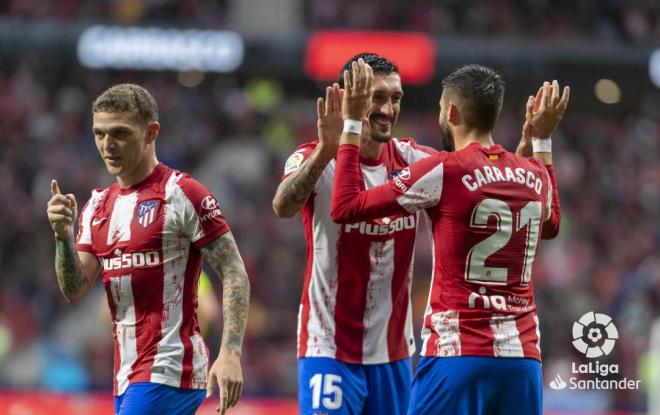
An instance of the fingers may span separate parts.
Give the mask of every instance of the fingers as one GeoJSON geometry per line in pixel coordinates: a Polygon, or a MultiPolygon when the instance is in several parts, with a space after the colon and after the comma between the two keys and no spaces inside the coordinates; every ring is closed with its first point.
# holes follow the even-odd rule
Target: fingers
{"type": "Polygon", "coordinates": [[[73,213],[72,209],[71,209],[65,205],[57,204],[59,205],[52,205],[47,208],[47,212],[50,214],[55,214],[64,215],[68,216],[73,217],[73,213]]]}
{"type": "Polygon", "coordinates": [[[228,407],[228,383],[227,379],[221,379],[220,382],[220,401],[218,406],[217,411],[224,415],[228,407]]]}
{"type": "Polygon", "coordinates": [[[52,196],[48,203],[48,206],[55,205],[64,205],[69,207],[73,209],[76,208],[77,203],[74,195],[70,194],[62,195],[57,182],[54,178],[51,182],[51,194],[52,196]]]}
{"type": "Polygon", "coordinates": [[[335,83],[330,87],[328,87],[326,98],[326,116],[331,113],[341,112],[341,97],[339,85],[335,83]]]}
{"type": "Polygon", "coordinates": [[[326,87],[325,98],[319,97],[317,100],[317,116],[319,120],[326,118],[329,114],[341,112],[341,102],[343,98],[343,89],[340,88],[338,83],[335,83],[331,86],[326,87]]]}
{"type": "Polygon", "coordinates": [[[551,104],[551,108],[556,108],[560,98],[560,88],[557,80],[553,80],[551,88],[552,90],[551,104]]]}
{"type": "Polygon", "coordinates": [[[536,97],[535,95],[534,101],[533,112],[536,113],[540,108],[541,103],[543,95],[543,86],[541,86],[537,92],[536,97]]]}
{"type": "Polygon", "coordinates": [[[526,141],[530,140],[532,136],[532,132],[533,128],[531,123],[530,122],[526,122],[523,126],[522,133],[522,141],[526,141]]]}
{"type": "MultiPolygon", "coordinates": [[[[553,80],[552,83],[546,81],[539,89],[535,97],[533,97],[533,104],[531,110],[531,115],[542,109],[558,110],[567,107],[570,96],[570,87],[564,87],[563,91],[560,98],[560,86],[557,80],[553,80]]],[[[529,118],[530,113],[529,108],[529,98],[526,107],[526,118],[529,118]]]]}
{"type": "Polygon", "coordinates": [[[217,385],[217,380],[214,372],[212,369],[209,373],[208,378],[206,392],[206,398],[208,398],[212,396],[215,389],[217,385]]]}
{"type": "Polygon", "coordinates": [[[231,382],[231,383],[229,387],[229,395],[228,408],[230,408],[236,405],[238,401],[240,396],[241,384],[240,382],[231,382]]]}
{"type": "Polygon", "coordinates": [[[351,62],[351,74],[344,72],[345,87],[343,92],[338,88],[340,96],[342,96],[342,102],[340,107],[343,119],[353,119],[357,120],[362,119],[369,109],[371,103],[372,91],[372,84],[373,72],[369,66],[362,58],[357,61],[351,62]]]}
{"type": "Polygon", "coordinates": [[[333,83],[333,102],[334,110],[338,112],[341,112],[342,91],[337,83],[333,83]]]}
{"type": "Polygon", "coordinates": [[[550,83],[546,81],[544,83],[542,88],[541,103],[539,110],[544,111],[548,108],[550,108],[551,98],[551,90],[550,83]]]}
{"type": "Polygon", "coordinates": [[[243,394],[243,382],[241,382],[236,385],[236,402],[234,402],[234,405],[236,405],[243,394]]]}
{"type": "MultiPolygon", "coordinates": [[[[220,379],[219,383],[220,399],[215,411],[225,414],[227,410],[237,404],[242,393],[243,385],[241,381],[230,381],[227,379],[220,379]]],[[[207,397],[212,396],[214,388],[218,385],[216,376],[210,376],[207,386],[207,397]]]]}
{"type": "Polygon", "coordinates": [[[352,67],[352,77],[351,92],[355,93],[355,91],[359,90],[360,84],[359,86],[360,79],[359,70],[359,66],[357,61],[353,61],[351,65],[352,67]]]}
{"type": "Polygon", "coordinates": [[[526,103],[526,108],[525,117],[528,122],[531,118],[532,118],[534,109],[535,97],[530,95],[526,103]]]}
{"type": "Polygon", "coordinates": [[[52,196],[47,205],[50,206],[63,205],[69,207],[74,207],[75,199],[72,202],[72,199],[67,197],[67,196],[60,194],[54,194],[56,195],[52,196]]]}
{"type": "Polygon", "coordinates": [[[74,195],[72,194],[66,194],[65,197],[69,203],[69,207],[73,209],[75,209],[77,206],[76,200],[74,195]]]}
{"type": "Polygon", "coordinates": [[[367,76],[365,88],[366,88],[368,93],[371,94],[372,85],[373,81],[374,73],[373,75],[373,70],[370,66],[365,63],[366,74],[367,76]]]}
{"type": "Polygon", "coordinates": [[[563,93],[558,105],[558,109],[562,115],[566,110],[570,97],[570,88],[569,86],[565,86],[563,90],[563,93]]]}
{"type": "Polygon", "coordinates": [[[371,88],[373,77],[373,71],[371,67],[361,58],[358,61],[358,66],[360,73],[360,81],[358,91],[361,94],[369,94],[371,88]]]}
{"type": "Polygon", "coordinates": [[[323,119],[325,115],[324,112],[324,102],[323,98],[319,97],[317,100],[317,115],[318,119],[323,119]]]}
{"type": "Polygon", "coordinates": [[[236,387],[235,382],[229,382],[227,388],[228,392],[226,408],[228,409],[234,406],[235,402],[235,391],[236,387]]]}
{"type": "Polygon", "coordinates": [[[333,103],[334,99],[333,98],[333,88],[329,86],[327,87],[326,87],[325,108],[325,115],[326,115],[332,111],[333,103]]]}
{"type": "Polygon", "coordinates": [[[69,215],[50,213],[48,215],[49,222],[53,224],[59,224],[63,223],[67,225],[73,225],[73,217],[69,215]]]}
{"type": "Polygon", "coordinates": [[[344,82],[344,87],[345,91],[349,91],[351,90],[350,73],[348,70],[345,70],[343,74],[344,82]]]}
{"type": "Polygon", "coordinates": [[[56,180],[54,178],[51,182],[51,195],[54,196],[60,194],[61,194],[59,187],[56,180]]]}
{"type": "Polygon", "coordinates": [[[366,82],[366,64],[362,58],[361,57],[358,61],[359,78],[360,80],[358,87],[358,91],[362,92],[364,90],[366,82]]]}
{"type": "Polygon", "coordinates": [[[355,94],[362,94],[369,91],[371,87],[372,82],[373,78],[373,71],[371,67],[361,58],[351,63],[352,73],[352,81],[350,91],[355,94]]]}

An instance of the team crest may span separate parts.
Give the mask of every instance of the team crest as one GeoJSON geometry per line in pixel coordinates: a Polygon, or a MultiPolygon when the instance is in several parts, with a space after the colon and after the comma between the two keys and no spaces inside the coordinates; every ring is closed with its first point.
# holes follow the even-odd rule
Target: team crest
{"type": "Polygon", "coordinates": [[[142,227],[146,228],[155,221],[160,203],[159,201],[151,200],[142,202],[138,207],[137,221],[142,227]]]}

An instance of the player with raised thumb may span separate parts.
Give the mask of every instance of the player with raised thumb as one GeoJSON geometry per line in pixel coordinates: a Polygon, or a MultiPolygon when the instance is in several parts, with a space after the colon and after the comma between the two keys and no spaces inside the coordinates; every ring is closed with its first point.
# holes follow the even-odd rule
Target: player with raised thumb
{"type": "Polygon", "coordinates": [[[51,198],[47,204],[48,219],[55,234],[55,266],[59,287],[69,303],[78,303],[91,288],[100,268],[100,264],[94,256],[86,252],[78,253],[75,248],[74,231],[74,225],[77,215],[77,204],[74,194],[62,195],[56,180],[51,181],[51,198]]]}
{"type": "Polygon", "coordinates": [[[73,225],[77,215],[77,204],[74,194],[69,194],[63,195],[60,191],[57,181],[53,179],[51,183],[51,192],[52,196],[47,205],[48,219],[54,232],[56,237],[60,239],[65,239],[73,236],[73,225]]]}

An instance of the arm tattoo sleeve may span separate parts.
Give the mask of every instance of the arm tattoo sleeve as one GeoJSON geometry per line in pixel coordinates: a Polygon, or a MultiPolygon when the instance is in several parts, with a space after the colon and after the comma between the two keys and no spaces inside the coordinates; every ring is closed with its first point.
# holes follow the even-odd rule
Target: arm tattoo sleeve
{"type": "Polygon", "coordinates": [[[246,271],[235,241],[231,232],[227,232],[216,240],[201,248],[204,258],[221,278],[223,287],[223,330],[221,348],[240,352],[247,323],[250,292],[250,286],[246,271]]]}
{"type": "Polygon", "coordinates": [[[58,282],[61,291],[67,299],[75,298],[81,291],[86,282],[82,269],[81,262],[74,244],[73,238],[61,239],[56,238],[56,246],[55,265],[58,282]]]}
{"type": "Polygon", "coordinates": [[[314,189],[316,183],[327,165],[327,161],[321,160],[315,153],[295,172],[282,182],[279,187],[276,197],[278,197],[284,212],[288,212],[292,216],[305,202],[314,189]]]}

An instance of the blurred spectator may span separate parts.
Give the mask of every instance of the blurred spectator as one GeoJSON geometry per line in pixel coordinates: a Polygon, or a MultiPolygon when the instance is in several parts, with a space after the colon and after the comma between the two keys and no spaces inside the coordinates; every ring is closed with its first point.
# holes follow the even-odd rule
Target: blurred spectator
{"type": "MultiPolygon", "coordinates": [[[[518,36],[548,38],[588,38],[597,41],[620,41],[632,43],[654,43],[660,41],[660,3],[652,0],[471,0],[447,0],[443,1],[421,0],[291,0],[288,7],[300,6],[303,10],[302,28],[294,24],[280,29],[289,32],[321,28],[342,28],[411,30],[444,35],[459,34],[513,37],[518,36]]],[[[159,24],[175,22],[179,24],[213,28],[230,27],[241,28],[241,5],[239,0],[108,0],[89,2],[78,0],[54,1],[42,0],[9,0],[0,3],[0,14],[23,18],[55,18],[62,21],[95,21],[111,19],[118,24],[159,24]]],[[[280,11],[276,8],[271,14],[280,11]]]]}

